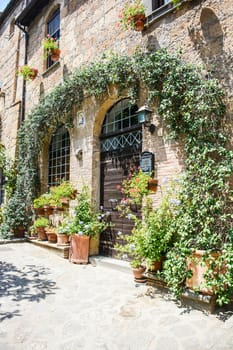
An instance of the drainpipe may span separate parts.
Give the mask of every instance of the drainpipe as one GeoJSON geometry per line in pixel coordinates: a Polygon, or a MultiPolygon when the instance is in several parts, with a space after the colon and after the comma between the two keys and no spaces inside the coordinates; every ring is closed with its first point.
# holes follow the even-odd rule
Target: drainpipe
{"type": "MultiPolygon", "coordinates": [[[[27,81],[23,80],[22,95],[22,100],[20,114],[20,124],[21,126],[25,119],[25,111],[26,93],[26,82],[27,81]]],[[[29,37],[28,33],[25,28],[20,25],[20,23],[16,22],[15,23],[19,29],[23,31],[25,38],[25,44],[24,61],[24,65],[27,65],[28,59],[28,41],[29,37]]]]}

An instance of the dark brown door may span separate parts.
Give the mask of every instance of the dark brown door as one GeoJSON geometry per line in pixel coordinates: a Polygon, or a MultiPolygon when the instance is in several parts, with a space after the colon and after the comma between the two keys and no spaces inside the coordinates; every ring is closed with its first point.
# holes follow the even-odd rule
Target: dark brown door
{"type": "MultiPolygon", "coordinates": [[[[126,178],[133,169],[137,169],[139,167],[140,161],[141,148],[129,147],[128,148],[117,150],[113,152],[108,152],[102,153],[101,166],[101,206],[105,215],[105,219],[112,224],[105,232],[101,234],[100,241],[100,255],[117,257],[114,246],[117,241],[123,240],[124,234],[130,234],[134,224],[130,217],[122,217],[121,213],[117,210],[117,206],[123,197],[123,195],[120,189],[122,180],[126,178]]],[[[140,216],[142,212],[134,208],[134,214],[140,216]]]]}
{"type": "Polygon", "coordinates": [[[100,254],[107,256],[117,256],[114,247],[115,243],[125,234],[130,234],[134,223],[130,219],[123,217],[116,207],[120,202],[122,198],[122,194],[119,188],[121,186],[122,180],[126,178],[133,169],[138,168],[141,151],[142,135],[141,126],[138,122],[137,111],[138,107],[135,105],[131,105],[129,99],[123,99],[114,105],[108,112],[105,117],[100,137],[101,151],[101,172],[100,195],[100,203],[102,210],[105,214],[105,219],[112,224],[105,232],[101,234],[100,241],[100,254]]]}

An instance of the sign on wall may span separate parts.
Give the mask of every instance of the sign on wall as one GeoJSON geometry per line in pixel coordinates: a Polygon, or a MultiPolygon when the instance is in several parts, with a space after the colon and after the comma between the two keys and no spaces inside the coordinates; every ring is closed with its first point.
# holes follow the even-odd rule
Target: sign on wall
{"type": "Polygon", "coordinates": [[[152,152],[144,151],[146,152],[142,152],[141,156],[140,165],[142,171],[148,174],[153,175],[154,171],[154,154],[152,152]]]}

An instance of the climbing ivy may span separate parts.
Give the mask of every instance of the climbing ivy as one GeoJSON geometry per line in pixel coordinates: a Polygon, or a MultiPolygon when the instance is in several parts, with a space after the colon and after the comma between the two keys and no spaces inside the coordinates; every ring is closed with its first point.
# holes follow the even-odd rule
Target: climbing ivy
{"type": "MultiPolygon", "coordinates": [[[[227,136],[224,132],[225,113],[224,94],[216,80],[203,78],[199,69],[183,61],[179,54],[172,54],[164,49],[149,53],[137,50],[132,56],[111,54],[80,68],[60,84],[49,94],[30,112],[27,119],[21,127],[18,134],[18,144],[19,148],[17,181],[16,188],[13,198],[20,198],[26,205],[26,209],[23,214],[28,217],[32,201],[37,194],[39,177],[38,156],[48,132],[53,132],[62,123],[70,127],[72,126],[72,110],[74,106],[80,107],[86,97],[91,96],[98,98],[107,92],[112,83],[118,86],[119,96],[126,90],[133,104],[137,98],[140,85],[147,89],[148,103],[158,105],[159,117],[165,122],[171,137],[181,141],[184,145],[185,171],[181,196],[181,203],[175,219],[170,229],[175,231],[179,242],[169,254],[167,260],[167,270],[165,267],[165,278],[174,290],[178,291],[180,284],[180,276],[184,277],[181,270],[184,265],[183,259],[187,252],[193,248],[216,250],[225,250],[229,261],[232,256],[233,233],[232,224],[232,191],[230,187],[230,178],[233,168],[232,160],[233,155],[227,142],[227,136]],[[171,267],[175,261],[179,253],[180,264],[176,275],[171,267]]],[[[219,298],[225,303],[228,299],[223,296],[219,294],[219,298]]],[[[228,285],[233,287],[233,281],[228,279],[228,285]]],[[[8,230],[11,225],[8,216],[8,230]]],[[[230,272],[233,277],[233,266],[230,272]]]]}

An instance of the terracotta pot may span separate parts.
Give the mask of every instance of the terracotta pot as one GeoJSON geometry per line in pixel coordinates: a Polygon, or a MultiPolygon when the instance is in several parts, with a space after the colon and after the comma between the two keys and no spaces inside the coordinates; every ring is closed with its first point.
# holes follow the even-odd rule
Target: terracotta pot
{"type": "Polygon", "coordinates": [[[43,241],[44,241],[48,240],[47,233],[46,235],[45,228],[43,227],[37,227],[36,229],[38,236],[38,240],[43,241]]]}
{"type": "Polygon", "coordinates": [[[159,260],[150,262],[149,264],[148,262],[148,271],[155,273],[158,271],[162,270],[162,265],[163,259],[162,256],[159,260]]]}
{"type": "MultiPolygon", "coordinates": [[[[187,267],[187,269],[192,271],[193,274],[191,278],[186,279],[186,287],[192,290],[197,290],[204,294],[213,295],[214,291],[213,290],[206,287],[205,288],[206,281],[204,275],[210,266],[210,259],[205,261],[204,262],[202,258],[206,253],[206,251],[202,250],[195,250],[197,251],[193,252],[192,257],[187,257],[186,263],[187,267]]],[[[212,258],[217,258],[220,254],[221,253],[213,252],[211,254],[212,258]]],[[[218,273],[223,273],[223,271],[218,271],[218,273]]]]}
{"type": "Polygon", "coordinates": [[[23,226],[18,226],[17,228],[13,229],[12,228],[13,235],[14,233],[14,238],[24,238],[24,236],[25,230],[23,226]]]}
{"type": "Polygon", "coordinates": [[[69,237],[65,234],[57,234],[57,245],[65,245],[69,244],[69,237]]]}
{"type": "Polygon", "coordinates": [[[145,15],[143,14],[137,14],[139,15],[135,15],[133,19],[134,21],[134,30],[137,31],[142,31],[144,30],[145,22],[145,15]]]}
{"type": "Polygon", "coordinates": [[[134,277],[134,281],[138,283],[145,283],[147,280],[147,278],[143,276],[144,271],[145,273],[146,268],[142,266],[141,266],[137,268],[132,268],[132,270],[134,277]]]}
{"type": "Polygon", "coordinates": [[[57,236],[56,232],[52,229],[46,229],[45,231],[47,235],[48,239],[49,242],[52,243],[56,243],[57,241],[57,236]]]}
{"type": "Polygon", "coordinates": [[[32,74],[30,77],[31,80],[33,80],[37,77],[38,73],[38,70],[35,68],[31,68],[32,74]]]}
{"type": "Polygon", "coordinates": [[[151,192],[156,192],[158,187],[158,180],[156,179],[152,179],[148,181],[148,190],[153,191],[151,192]]]}
{"type": "Polygon", "coordinates": [[[48,216],[53,214],[54,207],[52,206],[47,205],[43,207],[44,211],[44,213],[47,217],[48,216]]]}
{"type": "Polygon", "coordinates": [[[58,49],[51,50],[50,55],[52,61],[54,61],[54,62],[59,60],[60,54],[61,53],[60,49],[56,48],[58,49]]]}
{"type": "Polygon", "coordinates": [[[84,264],[88,264],[89,250],[90,237],[77,234],[74,234],[70,236],[70,243],[69,258],[70,262],[84,264]]]}

